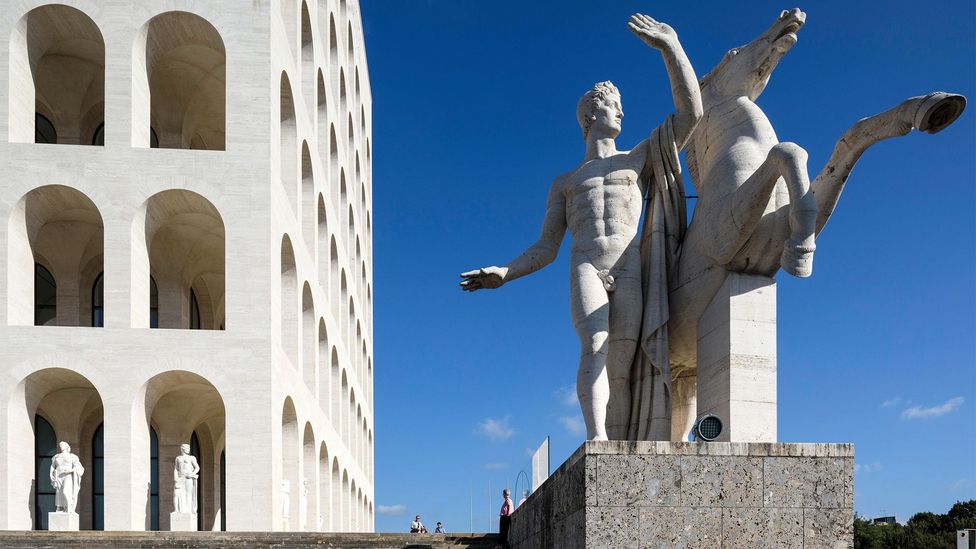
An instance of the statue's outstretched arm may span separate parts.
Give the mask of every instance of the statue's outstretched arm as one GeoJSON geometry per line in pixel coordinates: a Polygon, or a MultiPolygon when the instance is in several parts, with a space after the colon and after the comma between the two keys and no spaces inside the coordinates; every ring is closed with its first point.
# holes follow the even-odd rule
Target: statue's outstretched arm
{"type": "Polygon", "coordinates": [[[539,240],[519,256],[504,267],[493,266],[466,272],[461,274],[463,280],[460,284],[463,290],[472,291],[483,289],[493,289],[513,280],[532,273],[546,266],[556,258],[567,227],[566,220],[566,199],[559,178],[554,182],[549,192],[546,211],[539,240]]]}
{"type": "Polygon", "coordinates": [[[678,148],[682,148],[690,136],[703,114],[703,110],[698,82],[693,68],[679,41],[675,32],[671,27],[642,14],[634,14],[627,25],[635,35],[648,45],[661,52],[669,75],[674,103],[676,109],[673,123],[674,137],[678,148]]]}

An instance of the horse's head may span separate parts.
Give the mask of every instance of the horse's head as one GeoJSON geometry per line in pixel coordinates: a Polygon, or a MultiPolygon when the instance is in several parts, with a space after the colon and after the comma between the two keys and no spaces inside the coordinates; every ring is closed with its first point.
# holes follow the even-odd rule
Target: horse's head
{"type": "Polygon", "coordinates": [[[796,7],[792,10],[783,10],[774,24],[765,32],[748,44],[728,51],[719,64],[701,79],[702,91],[715,98],[747,96],[752,100],[756,99],[766,87],[771,74],[781,59],[797,41],[797,33],[805,22],[806,14],[796,7]]]}

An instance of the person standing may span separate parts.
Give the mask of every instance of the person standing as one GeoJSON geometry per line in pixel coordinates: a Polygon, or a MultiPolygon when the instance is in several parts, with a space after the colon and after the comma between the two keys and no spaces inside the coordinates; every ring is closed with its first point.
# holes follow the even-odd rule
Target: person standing
{"type": "Polygon", "coordinates": [[[500,511],[499,528],[499,533],[504,543],[508,546],[508,534],[511,522],[511,516],[514,511],[514,505],[508,489],[503,489],[503,495],[504,501],[500,511]]]}

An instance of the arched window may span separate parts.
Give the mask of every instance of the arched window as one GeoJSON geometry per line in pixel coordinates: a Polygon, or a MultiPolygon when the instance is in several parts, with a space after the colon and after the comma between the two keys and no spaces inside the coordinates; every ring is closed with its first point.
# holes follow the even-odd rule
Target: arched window
{"type": "Polygon", "coordinates": [[[150,426],[150,530],[155,531],[159,531],[159,449],[158,436],[154,428],[150,426]]]}
{"type": "Polygon", "coordinates": [[[57,144],[57,132],[52,122],[46,117],[39,113],[35,113],[35,143],[48,144],[57,144]]]}
{"type": "Polygon", "coordinates": [[[197,531],[204,531],[203,523],[204,525],[204,513],[199,512],[199,487],[204,484],[201,449],[199,439],[196,431],[193,431],[191,436],[190,445],[190,452],[196,459],[198,464],[201,465],[196,482],[198,489],[197,527],[197,531]]]}
{"type": "Polygon", "coordinates": [[[50,470],[52,459],[57,453],[57,439],[54,429],[48,421],[39,415],[34,415],[34,443],[35,465],[34,499],[35,503],[34,516],[34,530],[48,530],[48,513],[55,511],[55,490],[50,481],[50,470]]]}
{"type": "Polygon", "coordinates": [[[158,288],[155,279],[150,275],[150,328],[158,328],[159,320],[159,301],[158,288]]]}
{"type": "Polygon", "coordinates": [[[158,146],[165,148],[219,150],[225,150],[226,100],[226,55],[223,40],[212,24],[197,15],[182,11],[170,11],[156,16],[143,26],[136,38],[133,95],[140,100],[133,103],[133,122],[137,127],[133,145],[144,147],[148,144],[146,132],[151,129],[158,133],[158,146]]]}
{"type": "Polygon", "coordinates": [[[220,456],[220,525],[220,531],[226,531],[226,522],[227,518],[226,507],[226,458],[225,451],[222,450],[220,456]]]}
{"type": "Polygon", "coordinates": [[[92,530],[104,530],[104,423],[101,423],[96,429],[92,439],[92,446],[91,450],[92,460],[92,530]]]}
{"type": "Polygon", "coordinates": [[[92,293],[92,327],[104,327],[104,294],[103,273],[100,273],[93,284],[92,293]]]}
{"type": "Polygon", "coordinates": [[[35,263],[34,300],[35,306],[34,325],[38,326],[49,325],[54,325],[56,322],[56,282],[51,272],[39,263],[35,263]]]}
{"type": "Polygon", "coordinates": [[[200,310],[195,291],[191,287],[190,294],[190,320],[189,329],[201,329],[200,318],[200,310]]]}

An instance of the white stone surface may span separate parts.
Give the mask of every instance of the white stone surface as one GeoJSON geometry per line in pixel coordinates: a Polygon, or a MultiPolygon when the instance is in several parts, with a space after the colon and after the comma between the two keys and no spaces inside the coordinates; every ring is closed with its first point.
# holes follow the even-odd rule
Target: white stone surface
{"type": "Polygon", "coordinates": [[[79,517],[78,513],[70,512],[48,512],[48,531],[79,531],[79,517]]]}
{"type": "Polygon", "coordinates": [[[777,437],[776,360],[776,285],[774,280],[765,276],[730,273],[699,320],[698,327],[698,371],[697,400],[698,416],[713,414],[722,420],[723,430],[717,442],[775,442],[777,437]]]}
{"type": "MultiPolygon", "coordinates": [[[[87,0],[69,2],[76,11],[26,15],[46,1],[14,0],[0,13],[0,126],[0,529],[25,530],[34,526],[30,496],[35,472],[31,448],[34,414],[44,416],[90,471],[92,436],[104,424],[105,527],[108,531],[149,529],[150,426],[158,433],[160,474],[159,524],[166,531],[174,504],[167,469],[195,430],[201,442],[199,508],[207,531],[226,517],[228,531],[279,529],[282,478],[310,466],[309,499],[329,531],[373,529],[373,424],[371,92],[357,0],[255,2],[164,0],[115,3],[87,0]],[[38,100],[56,92],[34,88],[27,38],[79,39],[52,44],[53,51],[104,52],[101,75],[60,69],[59,87],[104,96],[90,112],[104,114],[104,146],[87,146],[95,123],[69,110],[52,114],[65,144],[34,144],[34,113],[38,100]],[[180,84],[148,78],[147,58],[172,79],[181,59],[162,52],[186,35],[201,42],[180,51],[208,52],[184,67],[205,67],[213,81],[225,80],[225,97],[216,103],[168,104],[168,108],[189,109],[156,128],[162,149],[148,148],[160,101],[182,97],[180,84]],[[34,257],[46,263],[57,280],[57,326],[33,326],[34,257]],[[93,281],[104,271],[104,328],[91,327],[93,281]],[[154,18],[172,12],[194,14],[213,27],[224,47],[224,60],[213,56],[213,37],[202,34],[207,25],[186,16],[154,18]],[[159,286],[160,329],[150,329],[150,274],[159,286]],[[189,330],[191,287],[199,302],[202,330],[189,330]],[[221,454],[226,460],[226,502],[220,501],[221,454]],[[214,104],[224,105],[224,128],[214,128],[214,104]],[[199,130],[184,136],[171,129],[180,120],[199,130]],[[214,150],[174,148],[203,143],[214,150]],[[188,245],[179,235],[199,235],[188,245]]],[[[81,529],[92,528],[91,487],[86,481],[79,495],[81,529]]],[[[43,61],[36,85],[43,89],[56,65],[43,61]]]]}
{"type": "Polygon", "coordinates": [[[193,531],[197,531],[198,521],[198,517],[196,513],[172,512],[170,515],[170,531],[178,531],[182,532],[193,531]]]}

